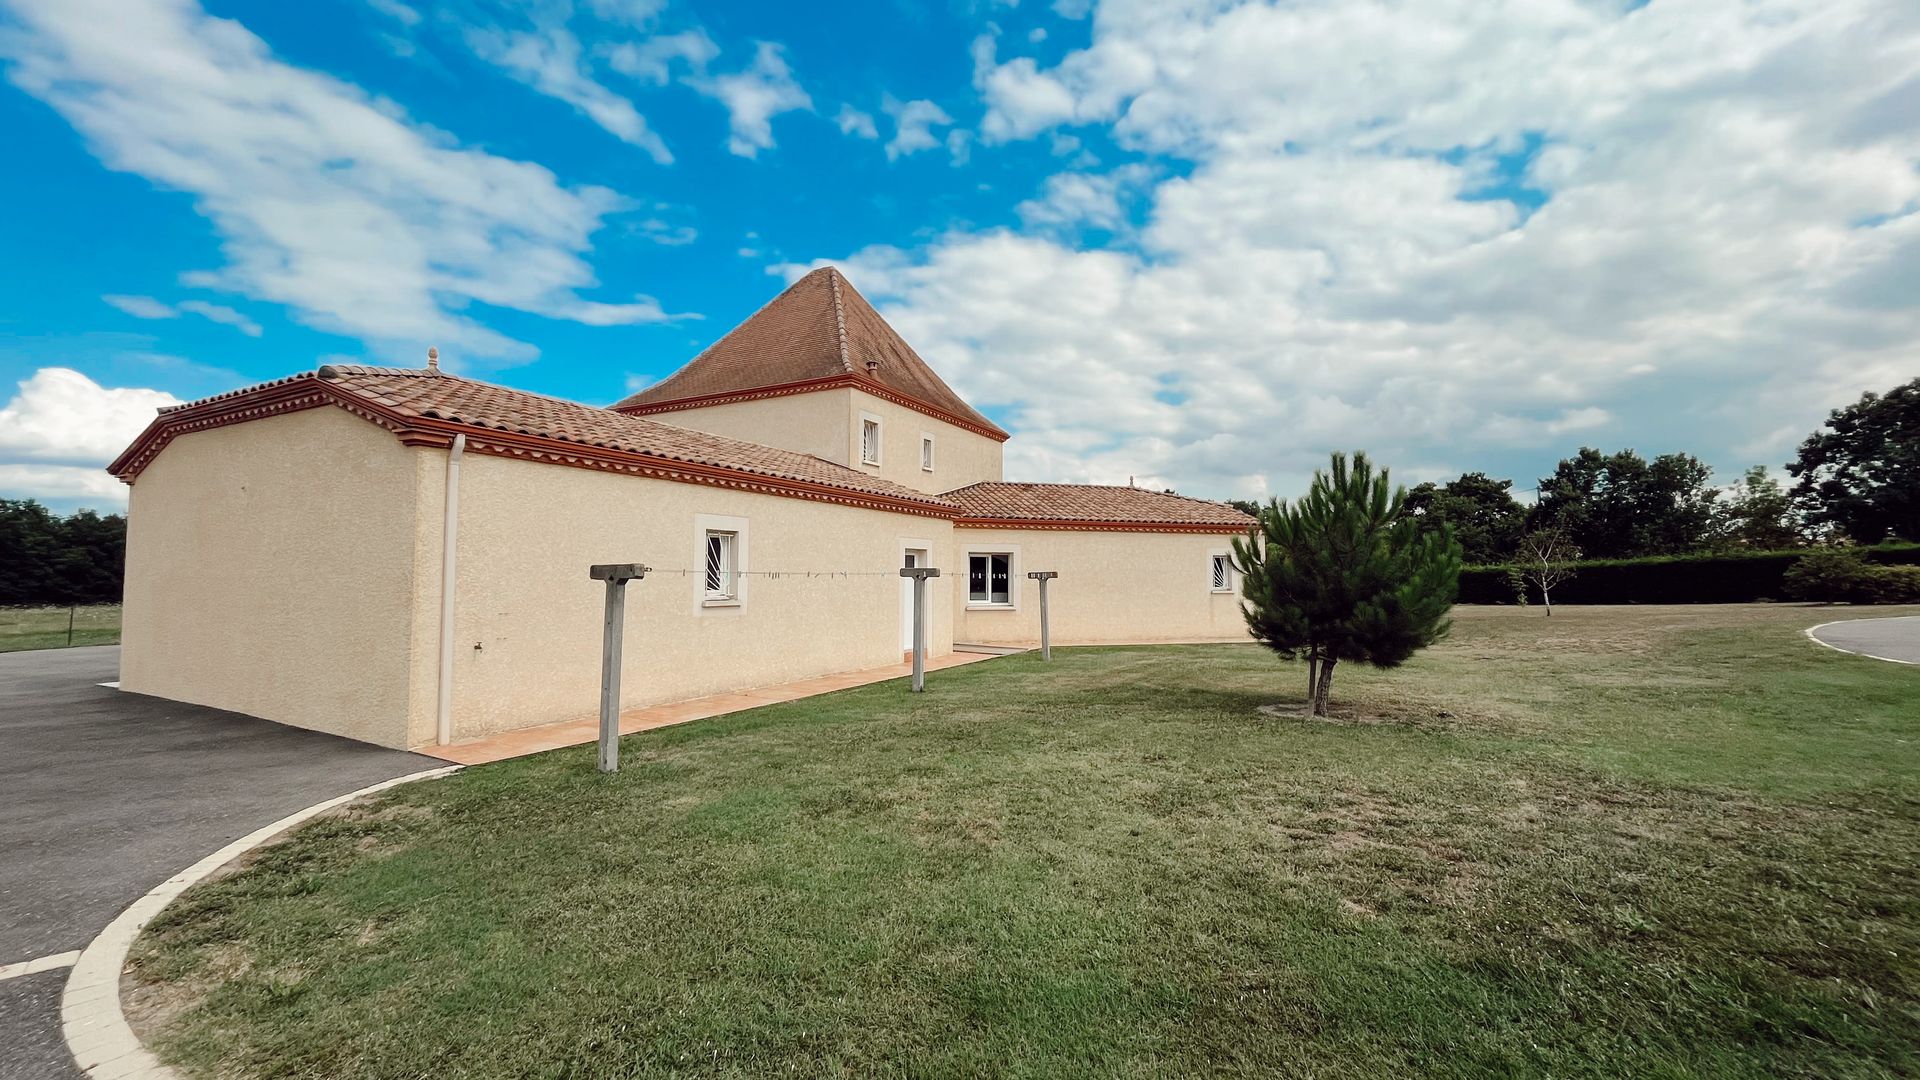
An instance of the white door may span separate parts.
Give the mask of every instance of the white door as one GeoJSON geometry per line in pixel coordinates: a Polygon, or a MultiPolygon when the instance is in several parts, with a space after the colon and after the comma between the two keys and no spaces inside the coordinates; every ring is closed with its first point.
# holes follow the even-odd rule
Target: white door
{"type": "MultiPolygon", "coordinates": [[[[913,579],[902,577],[901,582],[901,647],[904,652],[913,649],[913,579]]],[[[911,549],[904,552],[903,567],[908,568],[922,567],[928,565],[928,555],[924,549],[911,549]]]]}

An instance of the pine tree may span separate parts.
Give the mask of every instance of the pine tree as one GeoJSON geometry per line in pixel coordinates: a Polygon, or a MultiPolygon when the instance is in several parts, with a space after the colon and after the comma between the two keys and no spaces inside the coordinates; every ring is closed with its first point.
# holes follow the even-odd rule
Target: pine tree
{"type": "Polygon", "coordinates": [[[1245,614],[1254,637],[1282,656],[1308,660],[1308,715],[1325,715],[1336,665],[1346,660],[1391,669],[1446,635],[1450,625],[1447,615],[1457,593],[1462,550],[1447,527],[1429,528],[1405,511],[1406,489],[1391,486],[1387,469],[1376,471],[1363,453],[1333,454],[1328,472],[1317,472],[1307,496],[1293,503],[1274,500],[1260,510],[1258,529],[1234,542],[1235,561],[1244,578],[1245,614]]]}

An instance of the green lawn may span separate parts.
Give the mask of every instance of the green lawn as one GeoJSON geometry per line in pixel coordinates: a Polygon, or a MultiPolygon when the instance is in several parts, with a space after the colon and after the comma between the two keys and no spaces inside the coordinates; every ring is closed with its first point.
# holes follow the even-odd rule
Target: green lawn
{"type": "MultiPolygon", "coordinates": [[[[69,644],[69,607],[0,607],[0,652],[7,652],[64,647],[69,644]]],[[[119,605],[89,605],[71,609],[73,629],[70,643],[75,646],[118,644],[120,637],[121,609],[119,605]]]]}
{"type": "Polygon", "coordinates": [[[1889,1076],[1920,1073],[1920,671],[1819,649],[1799,632],[1844,611],[1759,607],[1462,609],[1452,639],[1392,674],[1341,668],[1333,722],[1260,715],[1258,705],[1300,700],[1303,674],[1254,646],[1061,650],[1051,666],[1028,654],[932,675],[917,699],[898,682],[628,737],[618,778],[596,775],[590,746],[465,771],[320,820],[168,909],[135,949],[128,1010],[165,1059],[204,1076],[1012,1075],[1889,1076]]]}

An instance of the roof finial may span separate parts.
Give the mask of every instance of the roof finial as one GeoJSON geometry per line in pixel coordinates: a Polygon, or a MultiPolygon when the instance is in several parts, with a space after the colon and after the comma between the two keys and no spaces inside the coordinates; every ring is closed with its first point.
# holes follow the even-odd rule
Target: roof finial
{"type": "Polygon", "coordinates": [[[427,365],[428,370],[433,371],[438,371],[438,352],[437,347],[430,346],[427,353],[428,360],[427,365]]]}

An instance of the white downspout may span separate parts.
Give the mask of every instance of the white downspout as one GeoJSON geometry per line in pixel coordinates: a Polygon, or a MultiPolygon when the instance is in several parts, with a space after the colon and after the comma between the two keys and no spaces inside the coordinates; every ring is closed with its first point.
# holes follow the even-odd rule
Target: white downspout
{"type": "Polygon", "coordinates": [[[460,464],[466,443],[465,434],[456,434],[450,447],[446,465],[443,532],[442,587],[439,627],[439,665],[436,744],[445,746],[450,743],[454,645],[453,628],[455,605],[458,508],[460,464]]]}

